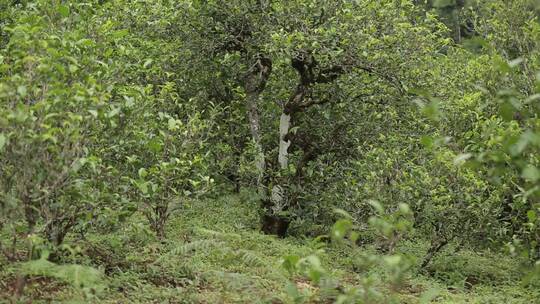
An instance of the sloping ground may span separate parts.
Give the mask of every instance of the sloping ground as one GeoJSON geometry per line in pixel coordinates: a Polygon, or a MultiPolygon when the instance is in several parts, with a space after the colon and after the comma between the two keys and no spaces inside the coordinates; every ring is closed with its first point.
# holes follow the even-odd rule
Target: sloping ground
{"type": "MultiPolygon", "coordinates": [[[[108,287],[94,298],[87,298],[79,301],[101,303],[294,303],[286,289],[291,283],[308,294],[306,303],[317,303],[319,289],[307,279],[300,277],[291,278],[281,266],[281,258],[291,254],[305,256],[316,251],[316,247],[311,241],[292,238],[280,239],[260,234],[257,229],[256,204],[245,195],[186,203],[172,219],[168,229],[167,240],[159,243],[147,229],[143,219],[133,219],[120,230],[111,234],[104,233],[89,235],[86,240],[72,240],[82,249],[82,253],[71,262],[97,266],[108,275],[104,280],[108,287]]],[[[533,290],[520,287],[512,261],[500,256],[463,252],[459,254],[443,255],[434,261],[430,276],[415,275],[407,280],[399,291],[400,303],[429,303],[429,298],[434,303],[539,303],[540,295],[533,290]],[[476,279],[464,287],[464,281],[476,279]]],[[[32,277],[25,291],[26,297],[23,303],[48,303],[81,299],[81,292],[73,289],[69,285],[54,279],[38,276],[32,277]]],[[[331,248],[320,256],[326,269],[333,269],[332,274],[343,282],[344,286],[358,283],[362,276],[355,265],[354,254],[343,249],[331,248]]],[[[5,267],[0,276],[0,298],[7,299],[15,283],[15,270],[11,267],[5,267]]],[[[412,254],[421,253],[426,247],[418,243],[410,242],[402,246],[401,250],[412,254]]],[[[366,272],[377,273],[378,269],[371,269],[366,272]]]]}

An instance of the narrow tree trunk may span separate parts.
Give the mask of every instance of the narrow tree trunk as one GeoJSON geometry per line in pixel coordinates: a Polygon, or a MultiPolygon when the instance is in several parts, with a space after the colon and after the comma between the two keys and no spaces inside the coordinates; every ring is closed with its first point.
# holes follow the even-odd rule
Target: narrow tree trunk
{"type": "Polygon", "coordinates": [[[259,195],[263,193],[262,182],[265,170],[265,158],[263,148],[261,143],[260,126],[260,120],[258,110],[258,105],[259,93],[255,91],[253,92],[248,92],[247,100],[248,110],[248,116],[250,128],[252,139],[256,149],[255,163],[257,172],[257,186],[259,191],[259,195]]]}
{"type": "Polygon", "coordinates": [[[266,168],[265,163],[265,154],[262,146],[260,130],[259,105],[260,95],[263,91],[265,87],[272,70],[272,64],[271,60],[263,56],[259,56],[256,62],[250,69],[244,80],[245,81],[244,86],[246,93],[248,116],[251,134],[257,153],[255,161],[257,173],[257,185],[260,196],[264,194],[264,188],[262,182],[266,168]]]}
{"type": "Polygon", "coordinates": [[[440,239],[442,240],[432,240],[431,245],[426,254],[423,261],[420,266],[420,269],[425,269],[429,264],[433,258],[442,248],[448,244],[448,240],[444,239],[440,239]]]}
{"type": "MultiPolygon", "coordinates": [[[[266,212],[263,218],[263,230],[265,233],[277,235],[284,238],[289,225],[289,219],[279,215],[279,212],[284,211],[287,207],[286,195],[285,191],[288,187],[284,183],[286,182],[286,178],[281,178],[278,183],[272,187],[270,201],[266,204],[264,212],[266,212]]],[[[278,162],[281,170],[287,170],[288,166],[288,149],[291,144],[290,140],[287,137],[291,124],[291,115],[284,112],[280,116],[279,137],[280,137],[279,144],[278,162]]]]}
{"type": "MultiPolygon", "coordinates": [[[[279,143],[279,148],[278,161],[281,170],[287,170],[288,166],[288,149],[291,143],[286,137],[287,137],[289,131],[291,119],[290,115],[284,112],[281,114],[280,121],[279,134],[280,138],[279,143]]],[[[275,213],[282,211],[285,206],[285,190],[288,186],[282,184],[286,181],[282,178],[281,180],[281,184],[279,183],[273,186],[271,197],[272,202],[275,213]]]]}
{"type": "Polygon", "coordinates": [[[280,134],[279,150],[278,161],[282,170],[287,169],[288,165],[288,149],[291,143],[286,137],[287,137],[289,131],[291,120],[291,116],[283,111],[280,118],[280,129],[279,136],[280,134]]]}
{"type": "Polygon", "coordinates": [[[14,288],[14,295],[13,293],[14,299],[13,303],[18,302],[18,300],[23,296],[24,292],[24,289],[26,285],[27,281],[27,275],[19,274],[18,273],[16,280],[14,288]]]}

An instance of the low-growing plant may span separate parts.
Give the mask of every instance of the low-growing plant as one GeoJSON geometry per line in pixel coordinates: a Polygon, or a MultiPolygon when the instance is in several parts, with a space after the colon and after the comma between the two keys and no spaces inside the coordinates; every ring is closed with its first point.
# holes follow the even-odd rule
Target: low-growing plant
{"type": "MultiPolygon", "coordinates": [[[[412,213],[407,205],[403,203],[395,213],[387,213],[379,202],[372,201],[371,205],[377,210],[377,215],[372,216],[369,221],[370,225],[387,243],[389,254],[366,253],[355,256],[356,264],[362,267],[362,276],[358,282],[350,286],[334,277],[331,271],[324,267],[319,257],[324,251],[325,243],[316,243],[316,251],[311,255],[304,257],[296,255],[288,255],[283,258],[282,267],[292,276],[302,276],[308,278],[320,291],[320,297],[338,303],[397,303],[396,293],[400,288],[412,265],[410,258],[397,253],[393,253],[393,249],[401,234],[405,234],[411,231],[412,227],[411,217],[412,213]],[[374,274],[368,274],[368,269],[378,268],[378,273],[384,273],[384,277],[374,274]],[[381,287],[388,283],[388,287],[381,287]]],[[[338,210],[339,215],[346,216],[334,224],[329,236],[335,246],[349,246],[351,251],[360,250],[357,244],[359,235],[358,228],[353,224],[352,217],[342,210],[338,210]]],[[[292,282],[287,287],[288,295],[293,299],[294,303],[305,303],[314,296],[311,291],[299,287],[292,282]]]]}

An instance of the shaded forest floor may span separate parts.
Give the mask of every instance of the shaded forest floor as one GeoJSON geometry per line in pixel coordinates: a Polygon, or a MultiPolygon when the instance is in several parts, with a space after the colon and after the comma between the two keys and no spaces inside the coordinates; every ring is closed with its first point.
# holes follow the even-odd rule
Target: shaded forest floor
{"type": "MultiPolygon", "coordinates": [[[[314,252],[317,246],[312,240],[292,238],[279,239],[259,233],[257,226],[256,202],[248,199],[248,194],[203,201],[194,201],[186,204],[173,216],[167,230],[167,239],[161,242],[157,241],[147,228],[144,220],[136,221],[132,218],[113,234],[97,233],[86,235],[85,239],[74,236],[68,241],[74,248],[79,247],[82,252],[71,262],[95,266],[106,273],[106,288],[95,300],[85,299],[81,302],[112,303],[294,303],[287,291],[287,286],[292,283],[305,292],[310,303],[316,303],[321,292],[307,280],[300,277],[291,277],[281,266],[281,260],[284,256],[292,254],[304,256],[314,252]]],[[[502,256],[487,252],[477,253],[463,249],[458,252],[450,248],[433,259],[428,276],[413,270],[399,290],[400,303],[421,303],[429,294],[438,293],[432,303],[539,303],[540,292],[520,286],[516,262],[502,256]],[[473,277],[475,282],[466,284],[473,277]]],[[[29,279],[22,303],[72,302],[80,296],[69,284],[45,277],[36,276],[29,279]]],[[[321,256],[324,266],[345,284],[356,284],[368,274],[377,274],[378,269],[359,270],[354,258],[355,253],[348,249],[329,246],[321,256]]],[[[4,260],[0,260],[0,298],[7,302],[15,285],[16,270],[4,260]]],[[[398,251],[421,257],[427,249],[427,242],[404,241],[398,251]]],[[[369,247],[361,250],[374,250],[369,247]]]]}

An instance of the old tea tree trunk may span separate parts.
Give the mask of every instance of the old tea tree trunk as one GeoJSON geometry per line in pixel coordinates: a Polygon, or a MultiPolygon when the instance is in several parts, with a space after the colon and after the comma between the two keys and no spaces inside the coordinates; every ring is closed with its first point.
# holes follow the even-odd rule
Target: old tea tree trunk
{"type": "MultiPolygon", "coordinates": [[[[280,213],[286,210],[287,206],[286,194],[285,190],[287,186],[286,184],[286,178],[280,177],[280,181],[269,188],[271,191],[270,196],[263,200],[262,230],[267,234],[277,235],[281,237],[285,236],[287,230],[289,225],[289,219],[281,214],[280,213]]],[[[288,149],[292,143],[287,137],[291,124],[291,115],[285,111],[281,113],[280,119],[279,136],[280,137],[279,144],[278,160],[279,168],[284,173],[288,168],[288,149]]]]}
{"type": "Polygon", "coordinates": [[[257,178],[257,184],[259,195],[263,195],[264,193],[263,179],[266,169],[265,160],[265,156],[261,141],[261,133],[259,110],[259,105],[260,95],[263,91],[265,87],[272,70],[272,64],[271,60],[259,55],[255,63],[250,69],[245,77],[244,88],[246,92],[247,108],[249,124],[253,142],[257,151],[255,162],[256,162],[257,178]]]}
{"type": "Polygon", "coordinates": [[[332,82],[346,70],[341,66],[333,67],[325,69],[318,68],[317,62],[312,54],[308,52],[301,52],[290,61],[293,67],[299,75],[299,80],[295,90],[284,105],[280,117],[279,131],[278,170],[283,174],[278,174],[276,178],[266,187],[270,192],[268,196],[263,202],[262,229],[264,233],[277,235],[281,237],[285,236],[291,219],[283,214],[289,209],[291,203],[287,191],[289,189],[291,180],[287,172],[289,165],[289,148],[295,144],[293,138],[289,133],[295,122],[296,115],[314,105],[321,104],[328,102],[330,100],[314,100],[310,98],[313,86],[318,83],[325,83],[332,82]]]}

